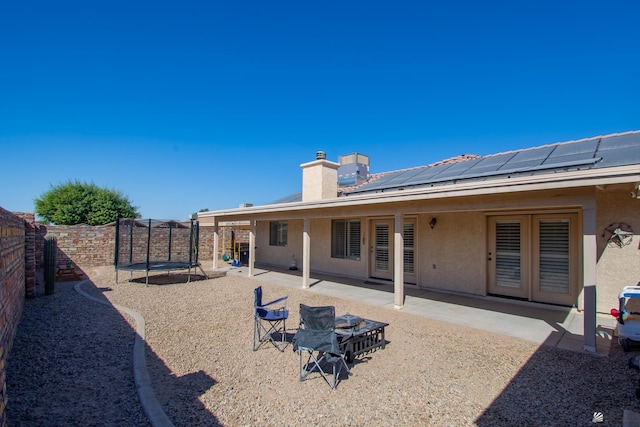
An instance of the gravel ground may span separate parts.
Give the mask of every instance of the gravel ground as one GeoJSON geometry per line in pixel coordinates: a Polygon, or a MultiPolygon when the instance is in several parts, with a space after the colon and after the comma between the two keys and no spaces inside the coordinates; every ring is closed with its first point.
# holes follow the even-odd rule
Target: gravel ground
{"type": "MultiPolygon", "coordinates": [[[[271,346],[252,352],[253,326],[253,291],[259,281],[230,275],[188,283],[169,283],[146,286],[125,281],[116,284],[112,267],[85,270],[90,279],[82,284],[85,292],[140,312],[146,320],[148,366],[156,396],[175,426],[272,426],[283,425],[396,426],[419,425],[454,426],[591,426],[595,410],[604,413],[604,425],[621,425],[624,408],[640,412],[640,404],[635,394],[640,375],[626,366],[628,358],[639,353],[625,353],[615,344],[607,358],[555,349],[512,338],[427,319],[398,311],[270,284],[263,284],[265,301],[287,294],[290,313],[287,330],[292,336],[298,323],[298,304],[335,305],[337,314],[348,312],[387,323],[387,347],[356,360],[349,377],[340,382],[336,390],[331,390],[319,376],[302,382],[298,381],[299,359],[290,344],[282,354],[271,346]]],[[[55,294],[28,300],[9,361],[7,380],[9,425],[42,426],[80,425],[85,426],[149,426],[137,397],[133,380],[131,357],[134,336],[128,319],[112,308],[88,300],[73,290],[73,283],[57,282],[55,294]]]]}
{"type": "Polygon", "coordinates": [[[20,324],[9,356],[6,381],[8,398],[7,413],[9,426],[150,426],[138,400],[133,375],[132,356],[134,333],[129,323],[114,308],[90,301],[75,291],[73,282],[57,282],[54,295],[45,296],[43,286],[39,284],[37,297],[26,301],[20,324]]]}

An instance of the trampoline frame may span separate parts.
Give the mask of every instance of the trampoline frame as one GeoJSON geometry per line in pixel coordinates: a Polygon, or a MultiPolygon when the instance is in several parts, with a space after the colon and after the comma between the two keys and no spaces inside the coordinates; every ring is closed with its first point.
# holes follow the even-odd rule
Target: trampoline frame
{"type": "Polygon", "coordinates": [[[169,221],[148,219],[118,218],[115,223],[115,240],[114,263],[116,275],[116,283],[118,283],[118,270],[130,271],[130,282],[133,278],[133,271],[144,271],[146,275],[145,283],[147,287],[149,283],[149,271],[166,271],[169,275],[171,271],[188,269],[187,283],[190,282],[192,267],[195,271],[198,267],[206,279],[209,279],[198,261],[199,243],[199,224],[197,220],[190,219],[189,246],[188,250],[189,254],[189,261],[175,261],[171,260],[172,254],[172,229],[177,228],[187,228],[183,223],[173,220],[167,220],[169,221]],[[150,258],[152,245],[154,242],[152,238],[152,228],[168,228],[168,238],[166,242],[167,248],[167,261],[152,261],[150,258]],[[133,231],[136,226],[147,228],[146,251],[146,260],[143,262],[133,262],[134,252],[134,246],[133,231]],[[129,229],[129,264],[119,264],[121,230],[120,225],[122,220],[127,221],[131,221],[129,229]]]}

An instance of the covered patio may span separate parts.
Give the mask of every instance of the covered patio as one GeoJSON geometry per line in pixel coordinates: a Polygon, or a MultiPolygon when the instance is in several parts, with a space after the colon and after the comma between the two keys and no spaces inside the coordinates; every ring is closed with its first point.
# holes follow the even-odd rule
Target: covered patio
{"type": "MultiPolygon", "coordinates": [[[[448,293],[405,286],[403,312],[431,319],[505,335],[552,347],[579,352],[583,351],[584,335],[584,313],[574,308],[539,304],[520,301],[507,301],[503,299],[489,296],[485,297],[456,293],[448,293]]],[[[381,281],[366,281],[323,274],[311,274],[309,280],[309,291],[317,294],[348,299],[367,304],[376,307],[394,309],[394,284],[381,281]]],[[[231,276],[251,277],[259,282],[300,289],[301,271],[286,270],[258,264],[252,270],[249,266],[239,267],[220,267],[216,270],[231,276]]],[[[611,316],[599,314],[596,318],[596,354],[600,356],[608,356],[611,346],[618,346],[615,332],[616,320],[611,316]]]]}

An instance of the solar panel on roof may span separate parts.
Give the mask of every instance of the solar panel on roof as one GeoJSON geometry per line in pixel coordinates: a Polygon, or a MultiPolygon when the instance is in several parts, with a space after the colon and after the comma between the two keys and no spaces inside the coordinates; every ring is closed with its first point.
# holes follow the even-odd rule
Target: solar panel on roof
{"type": "Polygon", "coordinates": [[[510,170],[521,170],[538,166],[550,155],[553,150],[553,147],[545,147],[537,149],[527,150],[518,152],[502,166],[497,171],[510,170]]]}
{"type": "Polygon", "coordinates": [[[599,155],[601,155],[603,159],[598,165],[599,168],[612,167],[633,164],[640,164],[640,146],[631,150],[625,149],[599,150],[599,155]]]}
{"type": "Polygon", "coordinates": [[[471,159],[451,164],[449,168],[448,168],[446,172],[448,173],[452,171],[461,171],[470,169],[472,167],[481,161],[481,158],[474,158],[476,159],[471,159]]]}
{"type": "Polygon", "coordinates": [[[409,171],[404,171],[401,173],[396,174],[392,174],[384,181],[390,183],[400,182],[404,182],[411,179],[422,171],[418,170],[411,170],[409,171]]]}
{"type": "Polygon", "coordinates": [[[413,177],[404,184],[406,185],[417,185],[430,182],[428,181],[436,176],[448,167],[445,165],[440,165],[426,168],[417,175],[413,177]]]}
{"type": "Polygon", "coordinates": [[[285,203],[298,202],[302,201],[302,194],[303,193],[300,192],[292,194],[281,198],[277,200],[272,202],[271,204],[278,204],[285,203]]]}
{"type": "Polygon", "coordinates": [[[365,184],[362,188],[366,187],[367,190],[372,190],[380,188],[391,188],[402,185],[413,176],[419,173],[423,169],[412,169],[410,170],[404,170],[390,173],[368,184],[365,184]]]}
{"type": "Polygon", "coordinates": [[[559,156],[574,155],[584,153],[590,153],[594,155],[596,150],[598,146],[599,138],[590,140],[578,142],[566,143],[562,143],[555,146],[556,147],[551,156],[559,156]]]}
{"type": "Polygon", "coordinates": [[[609,167],[640,163],[640,134],[631,134],[602,138],[600,143],[597,154],[603,158],[602,162],[597,166],[601,167],[609,167]]]}
{"type": "Polygon", "coordinates": [[[449,177],[456,177],[468,170],[480,161],[480,159],[474,159],[456,163],[452,164],[445,170],[437,174],[437,179],[443,179],[449,177]]]}
{"type": "Polygon", "coordinates": [[[479,162],[471,168],[466,171],[463,175],[473,175],[478,173],[482,173],[492,171],[497,171],[512,158],[515,156],[515,153],[506,153],[492,156],[483,157],[480,162],[479,162]]]}
{"type": "Polygon", "coordinates": [[[603,137],[600,143],[599,150],[614,149],[620,149],[636,147],[640,147],[640,134],[634,133],[636,134],[621,135],[604,138],[603,137]]]}
{"type": "Polygon", "coordinates": [[[548,166],[558,164],[572,163],[576,163],[582,161],[588,162],[589,160],[593,160],[594,158],[593,154],[589,153],[585,153],[581,154],[569,155],[561,156],[557,156],[549,157],[542,165],[548,166]]]}
{"type": "Polygon", "coordinates": [[[447,165],[441,165],[416,169],[415,172],[403,171],[396,174],[392,173],[354,191],[358,192],[375,191],[410,186],[417,186],[468,179],[483,179],[521,173],[539,173],[546,170],[561,170],[590,167],[597,168],[635,164],[640,164],[640,132],[635,132],[630,134],[598,138],[539,147],[490,156],[447,165]]]}

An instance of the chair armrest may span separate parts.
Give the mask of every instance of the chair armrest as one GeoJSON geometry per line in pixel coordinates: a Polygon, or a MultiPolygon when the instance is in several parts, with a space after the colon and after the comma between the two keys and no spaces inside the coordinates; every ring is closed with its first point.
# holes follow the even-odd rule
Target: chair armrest
{"type": "Polygon", "coordinates": [[[284,296],[284,297],[279,298],[270,302],[262,304],[262,307],[266,307],[274,304],[279,303],[284,301],[284,305],[286,308],[286,302],[288,298],[288,296],[284,296]]]}

